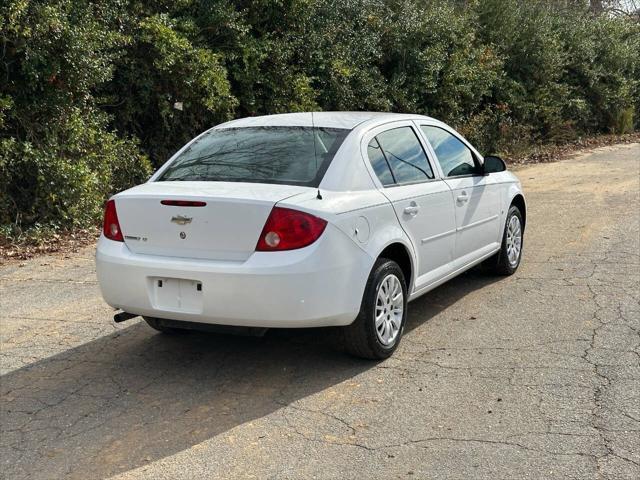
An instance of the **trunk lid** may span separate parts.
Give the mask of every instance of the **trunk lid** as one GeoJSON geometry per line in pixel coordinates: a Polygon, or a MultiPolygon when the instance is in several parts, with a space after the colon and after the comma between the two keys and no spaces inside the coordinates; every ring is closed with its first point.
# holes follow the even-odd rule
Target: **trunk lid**
{"type": "Polygon", "coordinates": [[[314,189],[309,187],[273,184],[226,182],[151,182],[132,188],[114,197],[119,221],[127,247],[134,253],[215,260],[244,261],[254,252],[258,238],[273,207],[277,202],[314,189]],[[165,205],[160,203],[164,200],[180,200],[206,202],[205,206],[197,207],[165,205]]]}

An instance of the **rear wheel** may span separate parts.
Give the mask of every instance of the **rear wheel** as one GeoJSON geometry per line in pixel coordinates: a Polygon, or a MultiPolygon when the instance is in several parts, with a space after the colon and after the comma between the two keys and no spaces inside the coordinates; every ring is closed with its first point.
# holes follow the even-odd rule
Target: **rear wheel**
{"type": "Polygon", "coordinates": [[[143,318],[149,326],[158,331],[167,334],[180,334],[185,332],[186,330],[178,328],[168,326],[164,325],[162,319],[157,318],[153,317],[143,317],[143,318]]]}
{"type": "Polygon", "coordinates": [[[517,206],[512,205],[508,212],[502,242],[501,250],[493,257],[487,261],[487,267],[494,273],[500,275],[511,275],[516,272],[519,266],[522,254],[523,240],[523,224],[521,212],[517,206]]]}
{"type": "Polygon", "coordinates": [[[370,359],[381,359],[388,358],[399,345],[407,314],[407,291],[406,282],[402,271],[398,264],[392,260],[381,258],[376,261],[366,285],[359,315],[352,324],[342,328],[344,346],[347,352],[355,356],[370,359]]]}

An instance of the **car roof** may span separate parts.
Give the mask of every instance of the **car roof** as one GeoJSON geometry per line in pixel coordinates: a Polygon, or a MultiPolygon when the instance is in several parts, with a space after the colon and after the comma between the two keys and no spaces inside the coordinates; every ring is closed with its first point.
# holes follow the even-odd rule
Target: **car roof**
{"type": "Polygon", "coordinates": [[[385,112],[331,112],[324,111],[320,112],[308,112],[290,113],[249,117],[234,120],[221,124],[215,127],[216,129],[223,128],[236,128],[266,126],[312,126],[324,128],[342,128],[350,130],[365,122],[378,123],[382,123],[394,120],[413,119],[419,118],[434,120],[430,118],[420,115],[385,112]]]}

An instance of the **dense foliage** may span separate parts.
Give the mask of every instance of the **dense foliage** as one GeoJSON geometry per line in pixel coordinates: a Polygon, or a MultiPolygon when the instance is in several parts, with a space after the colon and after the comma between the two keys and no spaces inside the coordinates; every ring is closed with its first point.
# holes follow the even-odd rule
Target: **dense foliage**
{"type": "Polygon", "coordinates": [[[2,0],[0,11],[0,234],[11,237],[38,228],[72,228],[95,223],[107,195],[142,181],[186,141],[209,126],[234,117],[301,110],[382,110],[424,113],[443,119],[460,129],[483,150],[508,154],[535,143],[564,141],[584,134],[632,131],[640,119],[640,26],[634,19],[589,11],[589,2],[567,0],[113,0],[93,3],[87,0],[2,0]]]}

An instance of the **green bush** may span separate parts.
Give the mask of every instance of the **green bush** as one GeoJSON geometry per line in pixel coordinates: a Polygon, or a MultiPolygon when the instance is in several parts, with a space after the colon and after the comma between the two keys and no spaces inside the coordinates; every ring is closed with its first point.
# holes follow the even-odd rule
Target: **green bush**
{"type": "Polygon", "coordinates": [[[129,35],[128,45],[117,62],[113,79],[98,90],[109,103],[105,110],[111,113],[113,125],[119,130],[141,139],[145,152],[152,158],[158,167],[176,150],[199,132],[213,125],[230,119],[237,102],[231,92],[222,56],[209,49],[196,46],[191,38],[196,29],[192,19],[172,18],[163,13],[144,12],[145,17],[130,19],[125,26],[129,35]],[[175,103],[181,103],[181,109],[174,108],[175,103]]]}
{"type": "Polygon", "coordinates": [[[584,134],[632,132],[640,118],[640,24],[629,17],[590,13],[587,2],[544,0],[153,0],[145,2],[70,0],[5,0],[0,11],[0,182],[0,237],[81,227],[97,223],[106,197],[143,180],[187,140],[210,126],[234,117],[292,111],[327,110],[374,110],[425,113],[451,123],[483,151],[518,155],[537,143],[563,143],[584,134]]]}
{"type": "Polygon", "coordinates": [[[146,180],[151,172],[149,160],[140,154],[135,141],[119,138],[113,133],[104,130],[104,115],[89,115],[85,112],[73,111],[67,124],[59,126],[60,136],[48,138],[47,143],[37,146],[27,141],[19,141],[12,138],[0,140],[0,225],[11,225],[11,231],[18,235],[26,227],[38,224],[69,228],[84,227],[94,224],[100,218],[104,201],[110,194],[146,180]]]}

